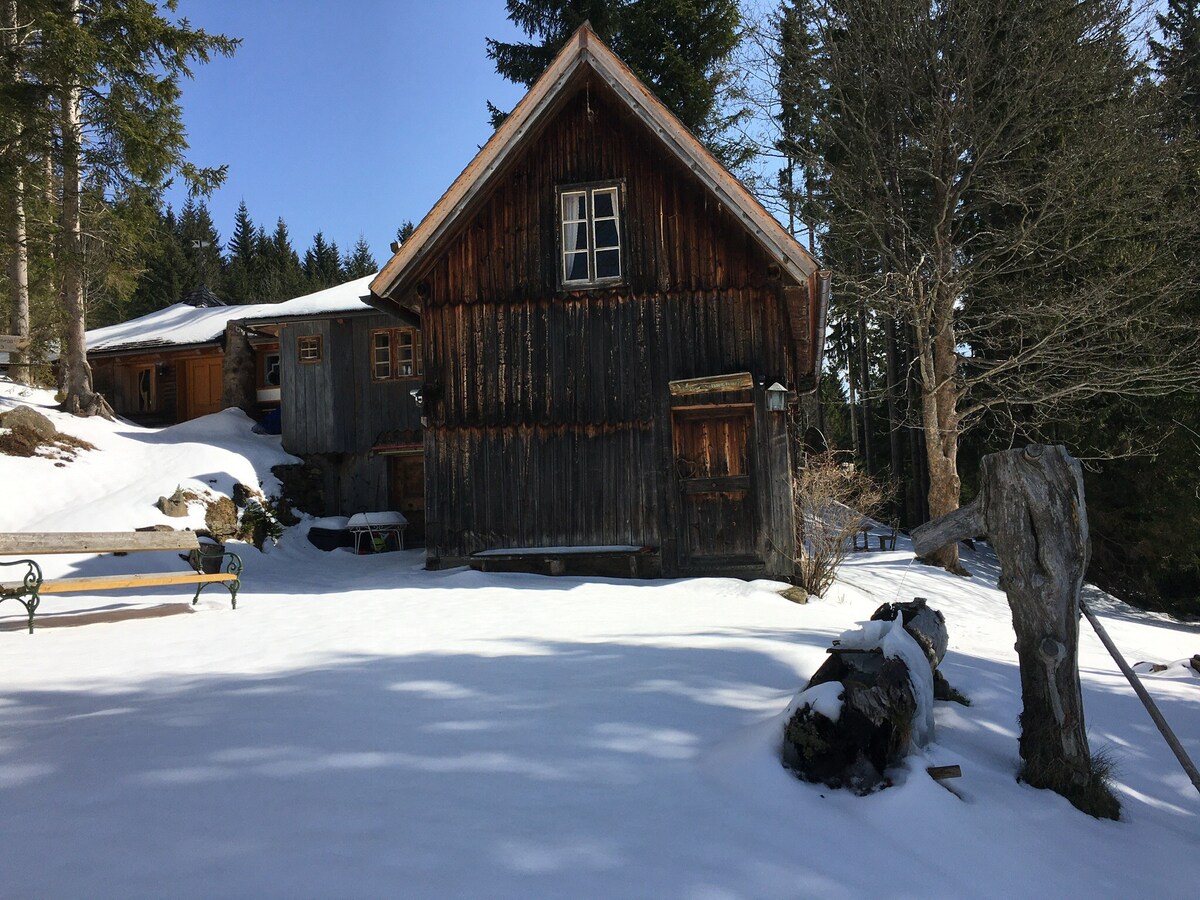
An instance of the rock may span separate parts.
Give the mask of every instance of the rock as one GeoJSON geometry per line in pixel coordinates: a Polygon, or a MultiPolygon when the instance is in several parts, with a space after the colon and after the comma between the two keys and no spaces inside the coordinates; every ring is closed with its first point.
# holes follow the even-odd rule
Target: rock
{"type": "Polygon", "coordinates": [[[232,500],[227,497],[220,497],[214,500],[208,501],[205,516],[205,524],[208,531],[217,542],[223,543],[237,534],[238,530],[238,511],[232,500]]]}
{"type": "Polygon", "coordinates": [[[178,488],[170,497],[160,497],[156,505],[165,516],[172,517],[186,517],[189,513],[189,500],[195,499],[195,495],[178,488]]]}
{"type": "Polygon", "coordinates": [[[176,530],[171,526],[163,524],[156,524],[154,525],[144,526],[135,528],[135,531],[140,532],[172,532],[176,530]]]}
{"type": "Polygon", "coordinates": [[[232,500],[235,506],[240,509],[244,509],[251,500],[257,500],[260,496],[259,491],[240,482],[235,482],[232,491],[232,500]]]}
{"type": "Polygon", "coordinates": [[[14,431],[23,431],[37,438],[39,443],[47,443],[53,440],[58,434],[57,430],[49,418],[28,406],[20,405],[0,417],[0,424],[14,431]]]}

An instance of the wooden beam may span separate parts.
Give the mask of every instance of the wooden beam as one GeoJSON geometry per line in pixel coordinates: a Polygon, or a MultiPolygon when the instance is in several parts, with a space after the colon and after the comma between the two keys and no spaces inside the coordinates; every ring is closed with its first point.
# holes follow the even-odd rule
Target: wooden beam
{"type": "Polygon", "coordinates": [[[737,373],[727,375],[703,377],[669,382],[669,391],[672,396],[682,396],[712,392],[752,390],[753,386],[753,380],[750,373],[737,373]]]}
{"type": "Polygon", "coordinates": [[[238,575],[231,573],[219,573],[207,574],[190,571],[101,576],[86,576],[46,580],[41,587],[38,594],[76,593],[186,584],[225,582],[238,580],[238,575]]]}
{"type": "Polygon", "coordinates": [[[171,550],[194,550],[200,548],[196,532],[186,531],[165,532],[84,532],[80,533],[52,532],[0,533],[0,556],[24,555],[77,554],[171,550]]]}

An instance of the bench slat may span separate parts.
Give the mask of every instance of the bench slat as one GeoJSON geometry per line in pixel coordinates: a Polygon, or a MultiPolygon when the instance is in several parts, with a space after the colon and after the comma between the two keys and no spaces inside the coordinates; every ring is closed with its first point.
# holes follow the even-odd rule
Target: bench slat
{"type": "Polygon", "coordinates": [[[238,577],[235,573],[222,573],[204,574],[192,572],[164,572],[123,575],[97,576],[85,576],[46,580],[39,589],[40,594],[82,592],[171,585],[237,581],[238,577]]]}
{"type": "Polygon", "coordinates": [[[168,532],[82,532],[78,533],[50,532],[0,533],[0,555],[76,554],[110,552],[134,552],[164,550],[198,550],[199,543],[196,533],[188,531],[172,531],[168,532]]]}

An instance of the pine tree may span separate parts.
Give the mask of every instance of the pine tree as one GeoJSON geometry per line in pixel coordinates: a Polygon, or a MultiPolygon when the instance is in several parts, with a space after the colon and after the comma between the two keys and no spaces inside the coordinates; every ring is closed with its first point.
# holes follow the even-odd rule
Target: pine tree
{"type": "Polygon", "coordinates": [[[8,106],[8,110],[29,117],[21,122],[29,153],[51,160],[59,185],[59,239],[53,257],[64,324],[59,368],[66,410],[81,413],[109,413],[106,402],[93,391],[85,344],[86,292],[90,278],[87,240],[98,229],[83,227],[85,215],[93,214],[109,230],[109,247],[134,248],[147,221],[145,210],[154,208],[168,179],[177,175],[196,191],[210,190],[222,181],[223,169],[201,169],[186,161],[187,146],[179,101],[181,79],[191,75],[193,64],[207,62],[213,54],[232,54],[237,41],[192,28],[186,19],[169,21],[150,0],[96,0],[85,5],[79,0],[17,0],[17,19],[37,34],[24,61],[28,81],[52,100],[53,122],[23,106],[8,106]]]}
{"type": "Polygon", "coordinates": [[[371,275],[378,271],[379,267],[371,252],[368,244],[364,236],[360,234],[352,253],[345,261],[343,275],[346,280],[353,280],[371,275]]]}
{"type": "MultiPolygon", "coordinates": [[[[740,17],[736,0],[623,0],[614,3],[603,0],[507,0],[508,17],[534,40],[530,42],[510,43],[489,39],[487,53],[501,75],[510,81],[530,87],[567,40],[585,21],[689,129],[716,148],[720,145],[716,133],[722,125],[717,107],[717,96],[725,65],[736,44],[740,17]]],[[[505,115],[489,103],[495,126],[505,115]]]]}
{"type": "Polygon", "coordinates": [[[281,216],[273,233],[269,236],[260,228],[256,242],[260,258],[263,262],[261,287],[262,293],[261,302],[274,302],[294,298],[308,292],[308,284],[298,256],[291,243],[287,227],[281,216]]]}
{"type": "Polygon", "coordinates": [[[173,210],[169,206],[166,211],[158,214],[157,221],[146,242],[147,252],[144,259],[144,270],[141,274],[127,311],[128,319],[141,316],[177,303],[195,285],[187,283],[185,274],[189,269],[189,262],[181,244],[178,223],[173,210]]]}
{"type": "Polygon", "coordinates": [[[1171,119],[1177,125],[1200,130],[1200,0],[1167,0],[1166,11],[1157,13],[1156,20],[1162,34],[1162,40],[1151,40],[1150,44],[1155,63],[1169,97],[1172,114],[1171,119]]]}
{"type": "Polygon", "coordinates": [[[202,286],[207,288],[219,297],[223,294],[223,272],[224,262],[220,252],[221,242],[205,202],[189,199],[185,203],[178,220],[178,236],[185,260],[185,268],[182,274],[187,291],[202,286]]]}
{"type": "Polygon", "coordinates": [[[261,261],[258,254],[257,232],[248,212],[247,204],[242,200],[235,216],[233,233],[227,246],[228,261],[225,267],[223,299],[232,304],[244,304],[258,302],[261,261]]]}
{"type": "Polygon", "coordinates": [[[309,290],[315,291],[334,286],[341,282],[342,266],[340,254],[335,243],[327,242],[322,232],[318,231],[314,236],[312,247],[306,251],[303,267],[304,275],[307,281],[309,290]]]}

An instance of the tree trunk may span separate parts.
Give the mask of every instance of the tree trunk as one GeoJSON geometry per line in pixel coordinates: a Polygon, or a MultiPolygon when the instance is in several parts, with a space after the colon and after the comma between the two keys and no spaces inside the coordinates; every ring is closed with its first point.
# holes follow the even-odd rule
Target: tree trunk
{"type": "MultiPolygon", "coordinates": [[[[11,190],[9,213],[9,241],[11,245],[8,266],[11,334],[27,340],[30,336],[30,318],[28,272],[28,251],[26,217],[24,199],[25,192],[23,159],[18,162],[11,190]]],[[[14,82],[20,77],[18,57],[19,49],[17,0],[9,0],[4,5],[4,26],[15,69],[9,74],[14,82]]],[[[10,375],[18,381],[30,383],[29,354],[25,351],[10,352],[9,367],[10,375]]],[[[18,138],[21,129],[18,123],[18,138]]]]}
{"type": "Polygon", "coordinates": [[[902,423],[900,419],[898,406],[899,375],[896,319],[888,313],[884,318],[886,352],[886,399],[891,479],[899,509],[899,520],[906,526],[911,525],[907,499],[901,488],[901,462],[902,458],[901,439],[902,423]]]}
{"type": "Polygon", "coordinates": [[[859,306],[857,313],[859,370],[860,374],[860,394],[862,401],[863,442],[862,445],[865,470],[873,475],[876,470],[873,435],[874,419],[870,399],[871,385],[869,367],[869,350],[867,340],[867,329],[865,303],[859,306]]]}
{"type": "MultiPolygon", "coordinates": [[[[921,372],[922,421],[924,430],[929,480],[928,510],[931,520],[947,515],[960,507],[961,485],[957,470],[957,454],[959,434],[959,416],[957,408],[957,355],[952,324],[954,297],[947,276],[930,287],[933,297],[925,297],[927,317],[917,328],[917,351],[921,372]]],[[[925,560],[957,574],[968,574],[960,564],[957,543],[952,542],[925,556],[925,560]]]]}
{"type": "Polygon", "coordinates": [[[1033,445],[1022,450],[990,454],[982,459],[980,499],[940,520],[935,520],[913,533],[914,548],[921,554],[947,541],[952,543],[978,533],[986,533],[999,558],[1002,573],[999,585],[1008,595],[1017,642],[1023,702],[1019,748],[1024,764],[1020,777],[1033,786],[1054,790],[1091,815],[1117,818],[1120,806],[1104,784],[1104,774],[1093,765],[1087,740],[1077,662],[1079,600],[1089,555],[1088,529],[1081,468],[1062,446],[1033,445]]]}
{"type": "MultiPolygon", "coordinates": [[[[102,396],[93,391],[91,371],[86,354],[86,321],[83,291],[83,259],[81,213],[81,135],[80,90],[69,75],[64,86],[59,93],[62,155],[61,268],[60,303],[64,316],[63,346],[60,358],[60,380],[63,397],[62,409],[78,415],[101,415],[111,419],[112,410],[102,396]]],[[[70,0],[69,11],[73,21],[77,23],[80,13],[80,0],[70,0]]]]}
{"type": "MultiPolygon", "coordinates": [[[[10,230],[9,237],[11,248],[8,264],[10,311],[10,333],[26,340],[30,337],[30,317],[28,273],[28,246],[27,241],[23,175],[19,170],[11,190],[10,203],[10,230]]],[[[27,351],[10,352],[9,372],[15,380],[25,383],[30,383],[29,355],[27,351]]]]}

